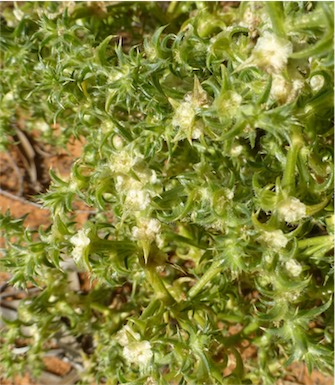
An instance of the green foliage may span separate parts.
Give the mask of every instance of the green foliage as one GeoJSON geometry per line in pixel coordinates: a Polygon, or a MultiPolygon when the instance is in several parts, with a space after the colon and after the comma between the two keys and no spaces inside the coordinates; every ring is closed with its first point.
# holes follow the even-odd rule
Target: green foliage
{"type": "Polygon", "coordinates": [[[333,219],[332,193],[333,183],[333,4],[329,2],[243,2],[235,8],[209,2],[151,3],[78,3],[70,6],[62,3],[27,3],[5,11],[1,41],[3,128],[8,136],[18,114],[27,116],[27,128],[47,123],[41,134],[47,143],[61,144],[73,136],[86,138],[83,151],[67,181],[52,173],[52,185],[40,199],[51,211],[52,225],[37,234],[6,215],[1,217],[1,227],[6,231],[7,245],[2,263],[12,273],[12,283],[23,288],[29,283],[44,289],[23,307],[2,348],[3,353],[22,336],[22,325],[33,325],[39,330],[24,358],[6,353],[5,366],[35,365],[51,337],[65,331],[75,337],[86,335],[93,337],[94,352],[81,352],[86,365],[82,381],[115,384],[272,384],[284,375],[284,366],[298,360],[327,373],[332,373],[333,315],[332,303],[333,219]],[[69,291],[67,277],[73,268],[87,272],[98,283],[88,295],[69,291]],[[81,229],[75,224],[73,200],[80,200],[96,211],[81,229]],[[243,362],[240,347],[244,339],[257,348],[257,358],[243,362]],[[123,301],[112,306],[116,291],[126,286],[130,288],[123,301]],[[231,374],[223,376],[229,357],[235,357],[236,365],[231,374]],[[238,324],[242,331],[230,336],[229,327],[238,324]],[[56,134],[51,127],[57,123],[62,131],[56,134]]]}

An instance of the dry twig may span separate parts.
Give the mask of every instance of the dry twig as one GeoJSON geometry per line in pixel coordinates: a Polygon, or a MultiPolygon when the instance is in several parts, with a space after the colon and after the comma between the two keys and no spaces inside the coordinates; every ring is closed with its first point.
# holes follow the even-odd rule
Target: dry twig
{"type": "MultiPolygon", "coordinates": [[[[0,195],[2,195],[10,199],[12,199],[22,203],[30,205],[42,210],[49,210],[49,208],[43,206],[43,205],[33,202],[22,197],[16,196],[16,195],[4,190],[0,188],[0,195]]],[[[82,213],[91,214],[95,214],[98,213],[94,210],[76,210],[76,213],[80,214],[82,213]]]]}

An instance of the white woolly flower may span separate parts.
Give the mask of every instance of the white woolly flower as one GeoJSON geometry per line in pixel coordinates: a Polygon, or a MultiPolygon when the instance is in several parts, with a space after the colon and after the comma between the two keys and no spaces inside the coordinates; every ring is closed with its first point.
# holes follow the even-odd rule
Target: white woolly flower
{"type": "Polygon", "coordinates": [[[128,190],[126,198],[126,204],[128,204],[132,209],[136,211],[140,210],[144,210],[150,205],[150,201],[151,201],[149,192],[147,190],[143,189],[142,184],[139,182],[134,182],[129,190],[128,190]]]}
{"type": "Polygon", "coordinates": [[[251,33],[251,37],[256,38],[258,30],[264,30],[271,27],[271,20],[267,13],[259,2],[253,2],[249,3],[244,12],[243,17],[240,23],[241,26],[248,28],[250,33],[251,33]]]}
{"type": "Polygon", "coordinates": [[[299,94],[304,85],[304,81],[300,79],[294,79],[292,83],[291,91],[287,99],[287,102],[292,102],[299,94]]]}
{"type": "Polygon", "coordinates": [[[265,69],[268,73],[277,73],[281,71],[286,67],[288,60],[289,55],[292,53],[292,46],[291,42],[282,38],[277,37],[276,35],[269,32],[265,32],[263,36],[259,38],[250,58],[245,64],[254,64],[260,67],[265,69]]]}
{"type": "Polygon", "coordinates": [[[40,131],[42,132],[46,132],[50,130],[50,126],[44,121],[43,120],[39,120],[34,123],[35,124],[35,128],[40,131]]]}
{"type": "Polygon", "coordinates": [[[139,222],[139,227],[135,226],[132,230],[132,233],[135,239],[140,240],[146,240],[153,241],[156,237],[156,235],[160,233],[161,226],[160,222],[156,219],[149,219],[141,218],[139,222]]]}
{"type": "Polygon", "coordinates": [[[89,237],[87,236],[89,232],[89,229],[82,229],[80,230],[79,230],[77,234],[76,234],[70,238],[70,242],[74,247],[73,251],[72,249],[72,254],[74,261],[78,263],[81,260],[84,253],[91,241],[89,237]]]}
{"type": "Polygon", "coordinates": [[[316,92],[320,90],[323,87],[324,83],[324,77],[321,75],[314,75],[310,80],[310,85],[313,91],[316,92]]]}
{"type": "Polygon", "coordinates": [[[180,105],[175,112],[175,114],[172,121],[172,125],[175,127],[179,127],[181,130],[186,131],[194,124],[195,115],[196,115],[195,107],[191,100],[189,98],[185,98],[186,100],[180,104],[180,105]]]}
{"type": "Polygon", "coordinates": [[[18,21],[21,21],[22,20],[24,16],[24,12],[20,9],[19,8],[15,8],[13,11],[13,13],[15,17],[18,21]]]}
{"type": "Polygon", "coordinates": [[[230,95],[230,100],[231,106],[232,108],[236,108],[239,107],[243,100],[242,96],[239,94],[235,92],[231,92],[230,95]]]}
{"type": "Polygon", "coordinates": [[[234,146],[233,146],[230,152],[231,156],[234,157],[238,157],[243,151],[243,146],[241,145],[236,145],[234,146]]]}
{"type": "Polygon", "coordinates": [[[126,360],[130,363],[137,364],[141,368],[146,368],[149,364],[153,356],[153,353],[151,349],[151,345],[149,341],[143,340],[145,341],[138,341],[132,342],[123,348],[123,355],[126,360]]]}
{"type": "Polygon", "coordinates": [[[297,261],[292,259],[293,260],[290,260],[285,263],[285,267],[288,272],[294,277],[295,277],[299,276],[302,271],[302,267],[297,261]]]}
{"type": "Polygon", "coordinates": [[[74,192],[78,189],[80,189],[78,182],[73,175],[71,175],[68,186],[69,191],[74,192]]]}
{"type": "Polygon", "coordinates": [[[13,102],[15,100],[14,95],[15,94],[11,91],[7,93],[3,96],[2,100],[3,104],[5,102],[13,102]]]}
{"type": "Polygon", "coordinates": [[[113,144],[116,149],[121,149],[123,147],[124,143],[123,139],[118,135],[114,135],[112,140],[113,144]]]}
{"type": "Polygon", "coordinates": [[[235,116],[242,103],[243,99],[241,95],[233,91],[226,91],[223,95],[216,99],[216,100],[214,104],[217,110],[220,115],[229,117],[231,118],[235,116]]]}
{"type": "Polygon", "coordinates": [[[155,171],[148,168],[146,168],[142,170],[137,170],[136,173],[137,176],[143,184],[149,183],[152,184],[156,184],[158,181],[157,175],[155,171]]]}
{"type": "Polygon", "coordinates": [[[158,182],[158,179],[155,171],[149,170],[151,172],[144,172],[138,173],[138,177],[142,180],[140,181],[128,176],[116,175],[115,186],[116,190],[120,195],[125,197],[125,207],[131,209],[135,211],[139,211],[144,210],[149,206],[151,201],[151,197],[155,195],[155,192],[145,187],[146,183],[155,184],[158,182]]]}
{"type": "Polygon", "coordinates": [[[226,188],[224,190],[226,198],[229,200],[232,200],[234,197],[234,191],[230,189],[226,188]]]}
{"type": "MultiPolygon", "coordinates": [[[[102,125],[101,126],[101,132],[104,134],[110,133],[115,131],[115,126],[113,122],[109,121],[104,121],[102,125]]],[[[114,140],[114,137],[113,138],[114,140]]]]}
{"type": "Polygon", "coordinates": [[[153,379],[155,378],[149,377],[148,377],[144,385],[157,385],[157,382],[153,379]]]}
{"type": "Polygon", "coordinates": [[[152,184],[156,184],[158,181],[157,175],[155,171],[153,170],[151,170],[151,174],[149,182],[152,184]]]}
{"type": "Polygon", "coordinates": [[[280,230],[275,230],[273,231],[266,231],[261,235],[260,240],[266,243],[268,246],[277,251],[281,249],[281,248],[285,248],[288,242],[288,240],[285,236],[283,232],[280,230]]]}
{"type": "Polygon", "coordinates": [[[216,221],[204,226],[207,229],[211,229],[216,231],[220,231],[222,232],[225,225],[224,221],[220,220],[216,220],[216,221]]]}
{"type": "Polygon", "coordinates": [[[289,223],[292,223],[298,221],[303,218],[306,217],[306,206],[298,199],[294,197],[289,197],[280,203],[278,210],[278,212],[279,218],[289,223]]]}
{"type": "Polygon", "coordinates": [[[110,83],[113,83],[122,78],[125,75],[120,71],[115,70],[109,74],[108,79],[110,83]]]}
{"type": "Polygon", "coordinates": [[[243,18],[240,24],[241,26],[246,27],[252,30],[254,30],[256,24],[257,26],[258,22],[254,12],[250,9],[248,9],[244,12],[243,17],[243,18]]]}
{"type": "Polygon", "coordinates": [[[141,341],[141,337],[139,333],[134,332],[127,324],[116,334],[116,339],[119,344],[123,347],[123,354],[126,360],[130,363],[134,363],[143,368],[147,367],[151,360],[153,355],[151,348],[150,342],[145,340],[141,341]]]}
{"type": "Polygon", "coordinates": [[[270,96],[274,99],[280,102],[285,102],[287,99],[291,91],[291,84],[281,75],[277,74],[273,76],[272,81],[270,96]]]}
{"type": "Polygon", "coordinates": [[[161,249],[164,247],[165,241],[165,240],[161,233],[158,233],[156,237],[156,242],[157,246],[161,249]]]}
{"type": "Polygon", "coordinates": [[[192,132],[192,139],[194,139],[195,140],[200,138],[202,133],[202,131],[199,127],[195,127],[195,128],[192,132]]]}
{"type": "Polygon", "coordinates": [[[134,341],[139,341],[140,339],[140,334],[135,332],[127,325],[125,325],[122,329],[118,331],[115,338],[120,345],[124,347],[125,346],[134,341]]]}
{"type": "Polygon", "coordinates": [[[129,179],[128,177],[120,176],[122,175],[118,175],[116,176],[115,187],[117,192],[121,194],[124,193],[127,187],[129,179]]]}
{"type": "Polygon", "coordinates": [[[190,138],[195,140],[200,138],[203,132],[203,126],[202,122],[196,120],[196,109],[202,106],[207,106],[205,92],[200,88],[199,91],[198,100],[193,94],[189,94],[185,96],[184,100],[177,108],[174,104],[175,109],[175,113],[172,122],[173,127],[178,129],[185,134],[190,135],[190,138]]]}
{"type": "Polygon", "coordinates": [[[112,156],[110,166],[111,171],[115,172],[116,173],[121,173],[125,174],[129,173],[129,172],[139,159],[137,157],[133,157],[131,153],[129,151],[123,150],[112,156]]]}
{"type": "Polygon", "coordinates": [[[210,201],[212,197],[212,195],[209,189],[205,187],[203,187],[198,190],[198,191],[203,201],[210,201]]]}

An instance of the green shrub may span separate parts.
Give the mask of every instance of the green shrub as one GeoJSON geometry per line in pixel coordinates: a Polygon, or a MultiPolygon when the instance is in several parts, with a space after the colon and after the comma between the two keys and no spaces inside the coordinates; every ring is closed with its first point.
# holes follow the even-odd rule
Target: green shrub
{"type": "Polygon", "coordinates": [[[2,264],[12,275],[11,284],[24,288],[30,282],[42,291],[20,305],[17,321],[7,321],[9,332],[3,336],[3,365],[9,376],[26,367],[37,375],[49,340],[61,334],[76,337],[89,336],[93,342],[92,352],[81,352],[84,369],[81,373],[82,383],[140,384],[271,384],[285,375],[285,366],[295,361],[305,361],[310,371],[315,368],[330,374],[333,368],[333,268],[333,128],[333,2],[243,2],[232,7],[221,3],[122,3],[98,5],[77,2],[72,9],[62,3],[27,3],[15,9],[6,9],[1,39],[3,147],[11,134],[10,125],[21,110],[26,112],[27,127],[42,123],[41,139],[53,144],[65,143],[71,136],[84,137],[82,155],[73,164],[71,176],[66,180],[53,171],[51,188],[39,198],[51,213],[52,224],[47,230],[32,231],[6,214],[1,217],[2,228],[6,231],[7,245],[2,264]],[[97,285],[87,294],[69,290],[68,279],[71,269],[88,272],[97,285]],[[28,349],[22,356],[11,353],[17,339],[24,337],[21,325],[36,329],[28,349]],[[74,203],[79,200],[95,211],[82,228],[76,225],[74,203]],[[257,348],[257,357],[246,360],[241,355],[243,340],[257,348]],[[223,374],[233,356],[236,363],[231,375],[223,374]],[[60,124],[62,135],[53,134],[52,123],[60,124]],[[128,42],[114,37],[124,29],[128,42]],[[237,324],[240,331],[232,336],[228,330],[237,324]],[[123,289],[122,300],[115,294],[123,289]]]}

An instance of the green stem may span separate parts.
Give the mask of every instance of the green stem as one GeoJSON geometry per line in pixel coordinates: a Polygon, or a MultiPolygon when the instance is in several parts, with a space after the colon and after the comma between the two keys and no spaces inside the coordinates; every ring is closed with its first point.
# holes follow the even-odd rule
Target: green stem
{"type": "Polygon", "coordinates": [[[287,160],[282,181],[281,185],[284,190],[290,195],[294,195],[295,187],[295,172],[298,156],[303,143],[299,135],[294,135],[290,149],[287,156],[287,160]]]}
{"type": "Polygon", "coordinates": [[[111,314],[111,309],[105,306],[95,302],[91,302],[90,305],[91,308],[101,313],[106,316],[109,316],[107,315],[111,314]]]}
{"type": "Polygon", "coordinates": [[[314,237],[298,241],[298,247],[302,249],[313,246],[320,245],[332,244],[333,242],[333,236],[331,235],[326,235],[322,236],[314,237]]]}
{"type": "Polygon", "coordinates": [[[168,15],[173,15],[176,11],[176,9],[178,5],[178,1],[171,1],[168,7],[167,12],[168,15]]]}
{"type": "Polygon", "coordinates": [[[150,284],[154,290],[156,294],[156,297],[161,300],[167,305],[171,305],[175,303],[176,302],[168,290],[165,286],[164,282],[158,274],[155,268],[147,268],[146,271],[146,276],[150,284]]]}
{"type": "Polygon", "coordinates": [[[330,201],[331,197],[326,197],[323,201],[317,204],[310,206],[306,206],[306,211],[307,215],[311,216],[317,213],[323,209],[324,208],[325,208],[329,201],[330,201]]]}
{"type": "Polygon", "coordinates": [[[156,299],[156,300],[153,301],[145,308],[140,317],[142,319],[146,319],[154,314],[159,307],[160,305],[160,301],[156,299]]]}
{"type": "Polygon", "coordinates": [[[118,241],[102,239],[98,238],[98,240],[94,239],[91,243],[91,249],[94,251],[109,251],[117,253],[126,251],[130,253],[132,252],[136,252],[138,249],[135,243],[130,241],[118,241]]]}
{"type": "Polygon", "coordinates": [[[191,299],[195,297],[203,288],[209,281],[223,270],[223,262],[224,261],[220,260],[219,261],[215,261],[209,269],[200,279],[190,290],[187,296],[191,299]]]}
{"type": "Polygon", "coordinates": [[[284,38],[286,37],[286,34],[284,26],[284,21],[283,6],[282,2],[276,1],[270,1],[266,3],[267,8],[271,21],[273,30],[277,36],[284,38]]]}
{"type": "Polygon", "coordinates": [[[298,52],[294,52],[294,53],[290,55],[290,58],[295,59],[304,59],[310,57],[316,57],[322,55],[326,52],[328,52],[333,49],[332,48],[333,44],[333,40],[331,35],[327,35],[322,39],[320,40],[315,44],[310,45],[310,46],[303,50],[298,52]]]}

